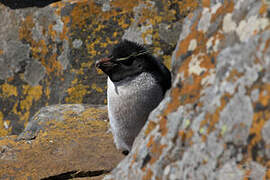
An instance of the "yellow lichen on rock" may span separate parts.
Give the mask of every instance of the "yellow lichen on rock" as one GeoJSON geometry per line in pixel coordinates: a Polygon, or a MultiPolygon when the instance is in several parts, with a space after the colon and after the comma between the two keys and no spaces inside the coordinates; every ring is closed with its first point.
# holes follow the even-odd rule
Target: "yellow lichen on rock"
{"type": "Polygon", "coordinates": [[[2,96],[7,97],[13,96],[17,97],[18,96],[17,87],[9,84],[7,83],[6,83],[1,86],[2,90],[2,96]]]}
{"type": "Polygon", "coordinates": [[[79,101],[80,102],[82,102],[84,95],[88,92],[87,90],[88,86],[80,84],[77,85],[72,87],[67,90],[67,91],[69,95],[70,96],[66,97],[66,102],[69,103],[75,103],[79,101]]]}
{"type": "Polygon", "coordinates": [[[104,91],[103,90],[100,86],[99,88],[96,83],[93,83],[91,87],[91,88],[100,93],[104,91]]]}
{"type": "Polygon", "coordinates": [[[87,172],[104,170],[104,174],[114,167],[124,157],[121,153],[117,151],[113,143],[112,135],[107,133],[108,127],[108,122],[103,120],[107,117],[106,107],[91,107],[80,105],[57,105],[59,106],[47,107],[47,111],[40,112],[36,115],[37,119],[35,119],[40,126],[42,126],[42,131],[37,132],[34,139],[26,141],[22,140],[16,141],[14,136],[7,137],[0,139],[0,149],[1,153],[0,164],[0,177],[12,177],[17,180],[27,178],[40,179],[64,173],[75,171],[74,177],[84,177],[75,172],[79,172],[87,176],[87,172]],[[21,170],[19,171],[13,171],[18,168],[21,170]]]}
{"type": "Polygon", "coordinates": [[[42,86],[38,85],[39,86],[32,86],[34,87],[28,86],[23,86],[23,94],[25,95],[25,99],[20,102],[20,108],[23,110],[29,111],[29,110],[34,102],[40,100],[41,97],[43,92],[42,91],[42,86]]]}

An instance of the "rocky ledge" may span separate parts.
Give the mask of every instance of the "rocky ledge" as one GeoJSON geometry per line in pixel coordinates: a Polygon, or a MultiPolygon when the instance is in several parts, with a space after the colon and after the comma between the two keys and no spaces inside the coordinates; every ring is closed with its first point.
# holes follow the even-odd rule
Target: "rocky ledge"
{"type": "Polygon", "coordinates": [[[18,136],[9,136],[0,139],[0,179],[16,179],[20,180],[25,179],[68,179],[84,177],[99,179],[112,170],[123,157],[121,152],[116,151],[111,134],[108,130],[107,113],[106,107],[102,106],[74,105],[61,105],[49,106],[41,109],[32,119],[23,133],[18,136]]]}

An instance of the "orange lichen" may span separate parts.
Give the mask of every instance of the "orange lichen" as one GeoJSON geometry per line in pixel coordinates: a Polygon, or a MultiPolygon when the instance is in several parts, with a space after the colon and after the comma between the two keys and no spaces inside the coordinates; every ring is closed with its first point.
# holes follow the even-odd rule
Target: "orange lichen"
{"type": "Polygon", "coordinates": [[[264,55],[268,49],[270,45],[270,39],[267,39],[265,45],[263,52],[264,55]]]}
{"type": "Polygon", "coordinates": [[[262,3],[262,5],[260,9],[259,14],[262,15],[266,13],[269,6],[270,5],[268,5],[264,3],[262,3]]]}
{"type": "Polygon", "coordinates": [[[151,180],[152,178],[153,173],[151,169],[148,168],[146,173],[143,177],[142,180],[151,180]]]}
{"type": "Polygon", "coordinates": [[[251,126],[250,130],[250,134],[255,134],[255,135],[251,140],[249,143],[248,147],[250,153],[252,152],[251,149],[262,139],[261,132],[266,122],[270,117],[270,113],[268,112],[256,112],[258,113],[254,113],[252,126],[251,126]]]}
{"type": "MultiPolygon", "coordinates": [[[[61,0],[60,2],[56,2],[52,4],[49,5],[52,7],[56,7],[55,13],[60,16],[61,14],[61,10],[64,6],[65,7],[67,1],[66,1],[63,3],[61,0]]],[[[68,1],[72,1],[73,0],[68,0],[68,1]]]]}
{"type": "Polygon", "coordinates": [[[168,130],[167,123],[167,119],[163,116],[162,116],[159,122],[160,125],[161,135],[164,136],[167,134],[168,130]]]}
{"type": "Polygon", "coordinates": [[[180,130],[178,133],[178,138],[182,139],[181,140],[181,142],[189,143],[191,146],[192,142],[191,140],[193,135],[194,134],[192,130],[186,130],[188,131],[180,130]]]}
{"type": "MultiPolygon", "coordinates": [[[[154,136],[152,135],[149,140],[147,144],[147,146],[150,150],[152,155],[153,154],[155,156],[151,156],[151,159],[149,163],[152,164],[157,160],[158,160],[158,158],[162,153],[164,148],[168,147],[167,146],[166,144],[162,145],[154,141],[154,136]]],[[[145,167],[141,170],[145,170],[146,167],[145,167]]]]}
{"type": "Polygon", "coordinates": [[[57,35],[56,33],[57,32],[53,30],[53,24],[49,24],[48,29],[48,35],[49,33],[51,37],[54,41],[55,40],[57,35]]]}
{"type": "Polygon", "coordinates": [[[227,76],[226,81],[236,82],[238,79],[244,75],[244,73],[241,73],[239,72],[235,69],[233,69],[230,73],[228,77],[227,76]]]}
{"type": "Polygon", "coordinates": [[[129,166],[130,169],[136,161],[137,157],[137,153],[134,153],[132,157],[132,161],[129,166]]]}
{"type": "Polygon", "coordinates": [[[0,55],[3,55],[4,52],[1,48],[0,51],[0,55]]]}
{"type": "MultiPolygon", "coordinates": [[[[185,39],[181,41],[180,45],[179,46],[178,45],[179,49],[176,49],[176,57],[180,57],[182,55],[186,54],[188,52],[188,48],[191,41],[191,40],[196,39],[200,36],[202,37],[205,35],[201,32],[202,33],[198,33],[198,31],[196,29],[199,22],[200,21],[196,21],[192,26],[190,29],[190,33],[185,39]]],[[[204,43],[202,42],[197,40],[197,42],[201,42],[202,45],[204,43]]]]}
{"type": "Polygon", "coordinates": [[[132,12],[134,7],[138,6],[139,3],[141,3],[141,0],[137,1],[133,1],[121,0],[114,0],[116,1],[111,1],[111,5],[114,7],[120,8],[122,11],[122,12],[126,13],[124,12],[132,12]]]}
{"type": "Polygon", "coordinates": [[[147,144],[147,147],[150,148],[154,142],[154,140],[153,142],[154,136],[152,135],[149,140],[147,144]]]}
{"type": "Polygon", "coordinates": [[[173,88],[171,91],[171,92],[170,96],[173,97],[173,101],[172,102],[168,104],[167,108],[165,110],[164,114],[169,114],[169,113],[174,111],[175,109],[176,111],[176,106],[177,108],[180,104],[179,98],[180,96],[179,97],[180,93],[180,90],[177,88],[173,88]]]}
{"type": "Polygon", "coordinates": [[[180,130],[178,133],[178,135],[181,139],[182,142],[184,142],[185,138],[185,131],[184,130],[180,130]]]}
{"type": "Polygon", "coordinates": [[[153,25],[154,25],[161,22],[162,19],[157,13],[151,6],[151,4],[143,3],[146,5],[141,11],[141,15],[139,21],[142,24],[147,23],[147,22],[153,25]]]}
{"type": "MultiPolygon", "coordinates": [[[[27,41],[31,46],[30,48],[32,54],[35,59],[39,59],[44,67],[46,68],[46,72],[49,74],[53,72],[57,73],[55,74],[59,74],[62,72],[62,68],[61,64],[57,60],[57,55],[55,54],[51,55],[48,59],[47,56],[48,55],[52,45],[47,45],[45,41],[45,40],[42,39],[38,41],[35,41],[32,36],[32,29],[34,26],[33,18],[31,16],[27,16],[23,22],[19,30],[19,35],[20,39],[27,41]]],[[[48,28],[48,34],[51,36],[54,41],[57,35],[55,31],[53,29],[53,24],[50,24],[48,28]]],[[[59,35],[62,40],[67,38],[67,30],[68,32],[66,25],[65,25],[63,29],[63,32],[59,35]]],[[[66,24],[70,21],[68,17],[63,17],[64,23],[66,24]]]]}
{"type": "Polygon", "coordinates": [[[65,16],[60,19],[62,20],[64,24],[62,33],[59,35],[60,39],[62,40],[66,39],[64,40],[69,40],[68,34],[69,30],[69,27],[66,25],[68,25],[70,21],[70,17],[69,16],[65,16]]]}
{"type": "MultiPolygon", "coordinates": [[[[261,135],[262,129],[263,129],[265,124],[270,118],[270,112],[269,112],[266,110],[258,110],[260,111],[255,111],[253,116],[253,120],[249,133],[252,137],[248,145],[248,155],[251,159],[253,157],[252,155],[253,149],[262,139],[262,133],[261,135]]],[[[256,102],[255,101],[253,106],[255,109],[257,104],[261,104],[264,107],[268,107],[270,102],[270,85],[268,84],[264,84],[260,86],[260,90],[261,89],[259,96],[259,98],[256,102]]],[[[261,157],[257,156],[255,160],[256,161],[262,163],[264,163],[265,160],[261,157]]]]}
{"type": "Polygon", "coordinates": [[[263,106],[267,106],[269,104],[270,100],[270,86],[269,84],[265,84],[261,87],[262,89],[262,90],[259,95],[259,101],[263,106]]]}
{"type": "Polygon", "coordinates": [[[267,167],[266,173],[264,177],[264,180],[270,179],[270,169],[268,168],[267,167]]]}
{"type": "Polygon", "coordinates": [[[153,143],[150,150],[154,156],[152,156],[150,161],[149,164],[154,164],[154,162],[156,162],[159,158],[163,151],[163,149],[167,147],[167,146],[166,144],[162,145],[156,142],[154,143],[153,143]]]}
{"type": "MultiPolygon", "coordinates": [[[[84,25],[86,21],[93,12],[90,12],[89,8],[89,4],[87,3],[80,3],[76,5],[72,10],[70,16],[71,14],[72,19],[72,23],[71,25],[75,27],[78,26],[79,28],[83,28],[84,25]]],[[[96,8],[99,8],[95,6],[93,6],[96,8]]]]}
{"type": "Polygon", "coordinates": [[[220,7],[216,12],[217,13],[213,14],[212,13],[211,22],[213,22],[217,19],[216,18],[227,13],[229,13],[233,12],[234,8],[234,2],[232,1],[225,1],[223,5],[221,6],[220,7]]]}
{"type": "Polygon", "coordinates": [[[145,131],[144,130],[145,135],[147,135],[155,128],[157,124],[155,122],[151,121],[149,121],[147,127],[145,131]]]}
{"type": "Polygon", "coordinates": [[[202,0],[202,4],[204,8],[205,7],[210,8],[211,2],[210,0],[202,0]]]}
{"type": "Polygon", "coordinates": [[[180,98],[181,104],[193,103],[199,100],[200,95],[202,80],[209,75],[209,71],[214,68],[214,64],[211,62],[211,58],[209,56],[205,55],[199,55],[198,58],[200,61],[199,67],[205,69],[202,74],[190,74],[189,70],[191,69],[190,65],[192,58],[192,57],[187,58],[180,67],[179,72],[185,73],[184,74],[187,78],[190,76],[192,76],[192,83],[187,81],[183,82],[182,84],[183,84],[179,91],[179,95],[183,98],[181,100],[180,98]]]}
{"type": "MultiPolygon", "coordinates": [[[[94,24],[102,24],[102,21],[107,20],[110,18],[116,19],[117,15],[122,14],[128,13],[132,12],[132,9],[136,6],[138,2],[136,1],[129,1],[117,0],[111,2],[112,9],[108,12],[104,12],[101,10],[101,6],[97,5],[94,1],[90,1],[84,2],[79,3],[72,9],[71,16],[73,23],[72,22],[72,27],[76,27],[77,26],[82,29],[83,29],[86,24],[84,23],[89,19],[95,19],[94,24]],[[121,12],[117,12],[116,8],[119,8],[120,6],[121,12]]],[[[122,23],[123,27],[126,28],[128,24],[122,23]]],[[[119,17],[121,18],[123,23],[124,22],[126,18],[119,17]]]]}
{"type": "Polygon", "coordinates": [[[188,130],[185,134],[185,139],[190,140],[192,139],[190,138],[192,138],[194,133],[193,132],[192,130],[188,130]]]}
{"type": "MultiPolygon", "coordinates": [[[[251,169],[248,169],[244,171],[245,173],[244,172],[244,176],[243,180],[249,180],[250,179],[251,171],[252,173],[251,169]]],[[[241,169],[243,167],[241,165],[237,168],[241,169]]]]}
{"type": "Polygon", "coordinates": [[[179,5],[180,14],[186,14],[192,11],[198,7],[199,5],[199,1],[190,0],[186,0],[180,1],[176,0],[176,1],[179,5]]]}
{"type": "Polygon", "coordinates": [[[33,28],[35,24],[34,24],[32,16],[26,16],[20,27],[19,32],[19,38],[22,40],[26,40],[24,41],[31,42],[32,40],[32,28],[33,28]]]}
{"type": "Polygon", "coordinates": [[[45,66],[47,74],[55,73],[55,74],[59,76],[61,75],[63,71],[62,71],[63,69],[61,64],[57,59],[57,54],[55,53],[51,55],[48,60],[42,58],[41,61],[42,65],[45,66]]]}

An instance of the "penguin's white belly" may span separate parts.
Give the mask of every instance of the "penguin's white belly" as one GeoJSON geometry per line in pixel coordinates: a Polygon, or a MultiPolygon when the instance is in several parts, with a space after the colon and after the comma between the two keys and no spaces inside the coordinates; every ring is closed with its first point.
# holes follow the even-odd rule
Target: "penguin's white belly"
{"type": "Polygon", "coordinates": [[[108,113],[111,127],[114,138],[115,143],[118,149],[125,150],[131,150],[132,145],[135,138],[145,123],[147,119],[150,112],[159,104],[163,97],[162,89],[150,73],[142,73],[134,78],[128,78],[114,84],[108,77],[107,101],[108,99],[108,113]]]}

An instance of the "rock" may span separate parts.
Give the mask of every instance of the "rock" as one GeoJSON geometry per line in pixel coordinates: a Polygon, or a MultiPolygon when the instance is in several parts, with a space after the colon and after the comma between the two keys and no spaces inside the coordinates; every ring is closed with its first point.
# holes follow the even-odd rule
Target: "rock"
{"type": "Polygon", "coordinates": [[[74,104],[75,105],[59,105],[44,107],[36,114],[23,133],[19,137],[15,136],[8,136],[0,139],[0,179],[65,179],[89,177],[101,178],[113,168],[114,168],[123,157],[122,153],[117,151],[113,143],[112,135],[108,131],[107,112],[106,107],[74,104]]]}
{"type": "Polygon", "coordinates": [[[63,1],[55,0],[0,0],[0,126],[0,136],[11,134],[20,134],[31,117],[41,108],[48,105],[63,103],[71,103],[106,104],[105,96],[106,88],[106,77],[94,67],[95,61],[108,55],[110,48],[124,37],[144,44],[150,47],[155,55],[163,59],[167,66],[170,66],[172,52],[175,48],[180,31],[183,18],[193,9],[198,6],[198,2],[189,0],[177,1],[149,0],[140,2],[136,1],[116,0],[112,1],[106,0],[84,0],[80,1],[76,0],[63,1]]]}
{"type": "Polygon", "coordinates": [[[269,5],[268,1],[246,0],[215,1],[203,0],[202,6],[185,18],[180,37],[172,59],[172,67],[174,76],[173,87],[159,106],[152,112],[146,125],[136,139],[132,151],[105,179],[135,179],[168,179],[172,180],[181,179],[270,179],[269,165],[270,161],[269,126],[270,113],[269,108],[270,104],[270,80],[269,76],[270,50],[269,44],[270,40],[270,32],[269,5]]]}

